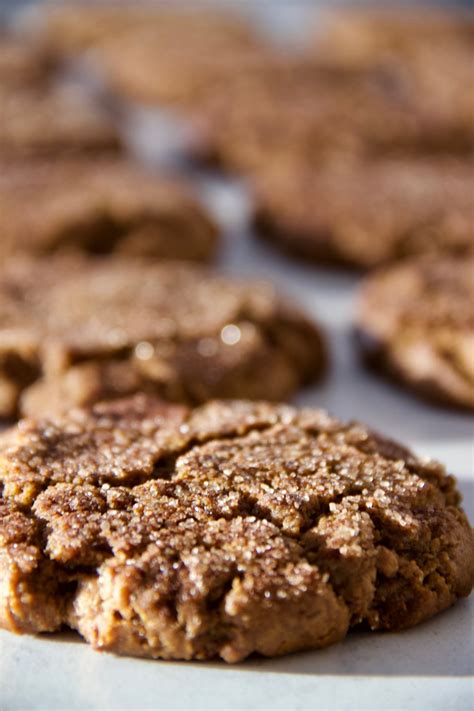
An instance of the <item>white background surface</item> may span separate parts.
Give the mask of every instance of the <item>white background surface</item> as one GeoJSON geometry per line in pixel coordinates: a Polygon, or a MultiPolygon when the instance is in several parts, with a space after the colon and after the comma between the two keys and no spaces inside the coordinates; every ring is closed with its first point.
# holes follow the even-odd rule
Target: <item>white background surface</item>
{"type": "MultiPolygon", "coordinates": [[[[264,709],[418,709],[462,710],[474,708],[473,666],[474,656],[473,627],[474,599],[462,602],[442,615],[414,629],[398,634],[351,634],[345,642],[325,650],[272,660],[254,659],[233,667],[220,663],[177,663],[120,658],[95,652],[72,633],[35,638],[19,637],[0,631],[0,711],[27,709],[264,709]]],[[[300,394],[296,402],[325,407],[343,419],[359,418],[384,433],[412,447],[417,453],[442,460],[458,478],[472,522],[474,515],[474,418],[434,407],[365,372],[358,363],[351,341],[351,328],[358,277],[340,272],[323,270],[285,259],[263,243],[252,240],[247,221],[251,209],[248,196],[238,183],[195,172],[195,178],[203,196],[222,223],[226,238],[218,261],[227,271],[271,279],[303,304],[326,330],[331,350],[331,370],[324,384],[300,394]]],[[[138,113],[124,126],[137,154],[151,164],[162,154],[163,134],[155,113],[138,113]]]]}

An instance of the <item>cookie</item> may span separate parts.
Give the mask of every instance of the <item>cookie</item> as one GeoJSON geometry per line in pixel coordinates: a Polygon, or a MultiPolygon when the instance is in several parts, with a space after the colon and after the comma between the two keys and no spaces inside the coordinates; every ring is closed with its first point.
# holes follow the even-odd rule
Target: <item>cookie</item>
{"type": "Polygon", "coordinates": [[[0,260],[11,254],[50,254],[56,251],[72,249],[98,254],[117,253],[154,258],[167,258],[205,260],[211,257],[217,245],[217,228],[186,183],[148,172],[124,161],[96,157],[92,159],[66,159],[55,161],[12,161],[5,164],[0,176],[0,229],[2,236],[0,247],[0,260]]]}
{"type": "Polygon", "coordinates": [[[227,91],[228,83],[233,81],[236,74],[246,75],[261,72],[271,58],[271,52],[262,46],[227,42],[226,36],[207,37],[199,34],[183,37],[182,41],[176,40],[174,34],[166,35],[164,39],[152,29],[122,38],[113,38],[103,43],[97,53],[97,63],[101,68],[107,84],[113,93],[122,97],[147,104],[157,104],[187,112],[202,106],[202,101],[227,91]],[[159,72],[155,71],[156,66],[160,68],[159,72]],[[214,61],[219,55],[219,62],[214,61]]]}
{"type": "Polygon", "coordinates": [[[422,116],[428,127],[437,124],[440,133],[451,127],[453,140],[457,131],[459,140],[462,136],[467,140],[466,149],[474,150],[474,99],[472,95],[472,67],[474,60],[474,13],[450,11],[426,7],[417,9],[409,8],[395,9],[383,8],[360,11],[332,13],[332,19],[319,30],[314,59],[330,73],[344,74],[356,81],[369,76],[385,86],[388,94],[412,107],[413,114],[422,116]]]}
{"type": "Polygon", "coordinates": [[[372,367],[393,377],[421,395],[450,405],[474,410],[474,254],[461,257],[419,257],[371,274],[361,288],[357,319],[357,340],[363,356],[372,367]]]}
{"type": "Polygon", "coordinates": [[[35,45],[8,35],[3,35],[0,31],[0,86],[11,85],[16,87],[21,86],[37,85],[44,81],[48,76],[50,68],[50,61],[46,53],[35,45]]]}
{"type": "Polygon", "coordinates": [[[344,424],[321,411],[242,401],[219,401],[191,410],[140,395],[49,421],[25,420],[0,438],[0,626],[19,633],[55,632],[65,625],[78,631],[94,648],[121,654],[166,659],[208,659],[216,657],[235,663],[254,653],[267,656],[323,647],[342,640],[353,626],[364,623],[374,630],[398,630],[411,627],[436,614],[471,592],[474,576],[474,541],[453,480],[437,462],[418,459],[404,448],[377,435],[361,424],[344,424]]]}
{"type": "Polygon", "coordinates": [[[121,147],[121,142],[118,132],[113,123],[102,109],[81,92],[75,90],[57,89],[50,87],[22,87],[0,86],[0,158],[48,156],[62,154],[86,154],[95,155],[100,152],[117,152],[121,147]]]}
{"type": "Polygon", "coordinates": [[[403,61],[410,63],[428,53],[432,59],[437,50],[447,48],[468,48],[474,39],[474,14],[457,10],[453,12],[434,7],[410,8],[384,8],[375,9],[332,11],[317,20],[313,51],[317,58],[329,67],[337,67],[341,70],[350,72],[369,71],[379,67],[388,70],[403,61]]]}
{"type": "Polygon", "coordinates": [[[434,63],[424,80],[414,87],[376,72],[358,75],[326,69],[307,60],[295,61],[283,72],[267,63],[251,80],[229,79],[224,89],[203,100],[192,116],[203,136],[204,155],[209,154],[223,169],[249,174],[253,174],[297,160],[303,160],[317,167],[327,162],[346,162],[355,158],[364,159],[390,155],[410,155],[454,154],[464,157],[474,151],[474,103],[470,89],[470,63],[464,55],[454,62],[452,58],[434,63]],[[456,81],[441,82],[438,78],[449,63],[451,67],[447,74],[456,76],[456,81]]]}
{"type": "Polygon", "coordinates": [[[110,88],[125,98],[153,103],[160,102],[176,105],[195,103],[208,88],[217,90],[223,79],[227,79],[237,66],[249,71],[254,61],[259,61],[261,41],[241,14],[209,9],[194,10],[190,8],[173,9],[144,6],[128,7],[106,6],[100,4],[84,7],[54,7],[44,13],[43,27],[38,29],[42,42],[52,54],[68,55],[89,50],[110,88]]]}
{"type": "Polygon", "coordinates": [[[197,12],[165,15],[163,21],[123,35],[109,36],[97,45],[94,57],[108,85],[113,92],[128,99],[186,110],[200,106],[206,97],[226,92],[228,83],[236,78],[259,72],[263,66],[273,58],[273,51],[242,20],[227,14],[197,12]],[[219,62],[214,61],[219,55],[219,62]]]}
{"type": "Polygon", "coordinates": [[[35,11],[23,29],[52,55],[61,58],[70,58],[97,45],[107,37],[123,35],[129,32],[135,32],[159,20],[159,13],[148,5],[148,9],[143,5],[130,6],[98,2],[84,4],[76,3],[51,4],[35,11]]]}
{"type": "Polygon", "coordinates": [[[242,14],[214,8],[205,8],[153,6],[149,3],[137,3],[133,6],[114,3],[94,2],[86,4],[73,3],[43,7],[30,25],[30,31],[36,38],[50,53],[61,56],[71,56],[88,49],[100,47],[107,40],[118,37],[123,41],[144,31],[152,30],[160,40],[170,46],[174,43],[184,51],[187,51],[186,41],[200,42],[202,47],[211,42],[218,42],[223,45],[231,43],[238,45],[254,43],[255,39],[254,30],[242,14]]]}
{"type": "Polygon", "coordinates": [[[168,399],[196,403],[215,397],[243,397],[276,400],[287,397],[302,384],[321,376],[325,361],[322,337],[317,327],[297,308],[267,284],[221,276],[185,263],[167,262],[152,264],[111,256],[102,261],[52,256],[42,260],[8,262],[2,271],[0,281],[0,411],[4,417],[14,416],[18,411],[42,414],[142,390],[159,394],[168,399]]]}
{"type": "Polygon", "coordinates": [[[318,170],[300,163],[267,173],[257,180],[257,199],[255,221],[260,234],[291,252],[315,261],[328,262],[365,269],[418,253],[463,254],[474,247],[474,203],[472,199],[472,186],[474,182],[474,163],[467,161],[433,158],[403,158],[356,162],[352,166],[335,164],[318,170]]]}

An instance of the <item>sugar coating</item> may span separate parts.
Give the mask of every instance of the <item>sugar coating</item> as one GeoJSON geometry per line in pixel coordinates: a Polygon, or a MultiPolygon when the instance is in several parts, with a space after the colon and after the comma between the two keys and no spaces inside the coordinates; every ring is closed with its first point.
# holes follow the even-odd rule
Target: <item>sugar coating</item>
{"type": "Polygon", "coordinates": [[[139,396],[96,406],[53,421],[25,420],[2,436],[0,444],[0,625],[17,632],[55,631],[65,624],[79,631],[96,649],[153,658],[204,659],[218,656],[231,663],[255,653],[271,656],[302,649],[326,646],[343,638],[352,626],[363,622],[373,629],[402,629],[432,616],[471,591],[474,574],[473,532],[460,508],[455,482],[437,462],[421,461],[404,448],[371,432],[363,424],[344,424],[322,411],[243,401],[213,402],[194,409],[139,396]]]}

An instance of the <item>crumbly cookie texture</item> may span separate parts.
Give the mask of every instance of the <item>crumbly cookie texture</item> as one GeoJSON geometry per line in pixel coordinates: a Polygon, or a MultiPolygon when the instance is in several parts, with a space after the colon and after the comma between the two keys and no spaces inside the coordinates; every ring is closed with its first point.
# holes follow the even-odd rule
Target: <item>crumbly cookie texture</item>
{"type": "Polygon", "coordinates": [[[322,411],[243,401],[216,401],[192,410],[143,396],[98,405],[52,421],[25,420],[0,438],[0,625],[16,632],[52,632],[65,624],[79,631],[95,648],[123,654],[170,659],[209,659],[217,656],[234,663],[254,653],[270,656],[325,646],[342,639],[351,627],[364,621],[374,630],[407,628],[443,610],[471,591],[474,573],[473,533],[460,507],[455,482],[438,463],[418,459],[404,448],[378,436],[359,424],[343,424],[322,411]]]}
{"type": "Polygon", "coordinates": [[[363,356],[372,367],[387,373],[425,397],[463,408],[474,409],[474,254],[456,258],[440,257],[420,257],[380,271],[368,277],[361,289],[357,320],[357,339],[363,356]]]}
{"type": "Polygon", "coordinates": [[[215,397],[247,397],[251,399],[283,400],[302,384],[314,380],[322,374],[325,362],[323,339],[317,327],[295,306],[268,284],[219,275],[183,262],[146,263],[113,256],[97,260],[68,256],[53,256],[40,260],[9,261],[1,271],[0,286],[0,411],[5,418],[19,413],[43,414],[143,390],[159,394],[167,399],[195,403],[215,397]]]}
{"type": "Polygon", "coordinates": [[[0,85],[0,159],[4,160],[14,157],[29,158],[46,157],[62,155],[96,155],[100,153],[117,153],[121,148],[121,140],[117,130],[108,115],[81,92],[75,89],[58,89],[51,87],[24,86],[18,87],[4,86],[0,85]]]}
{"type": "Polygon", "coordinates": [[[361,269],[372,268],[381,264],[419,253],[463,254],[474,248],[474,202],[472,198],[472,185],[474,181],[474,165],[471,161],[432,157],[428,158],[404,158],[369,161],[352,165],[335,165],[319,171],[300,162],[283,170],[269,172],[259,178],[255,220],[261,234],[290,252],[318,261],[327,261],[361,269]]]}
{"type": "Polygon", "coordinates": [[[118,159],[97,158],[91,159],[62,159],[54,161],[9,161],[0,175],[0,229],[2,236],[0,247],[0,258],[16,253],[41,255],[63,250],[76,250],[98,254],[113,252],[143,257],[206,260],[213,254],[217,243],[217,228],[186,182],[151,173],[118,159]]]}

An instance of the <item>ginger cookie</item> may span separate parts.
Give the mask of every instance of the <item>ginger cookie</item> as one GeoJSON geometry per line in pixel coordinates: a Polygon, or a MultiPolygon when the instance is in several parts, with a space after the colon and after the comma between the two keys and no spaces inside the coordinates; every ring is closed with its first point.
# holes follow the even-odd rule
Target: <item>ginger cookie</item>
{"type": "Polygon", "coordinates": [[[357,319],[357,340],[362,353],[369,365],[387,374],[427,398],[462,408],[474,410],[474,259],[472,253],[462,257],[419,257],[374,273],[368,277],[361,288],[357,319]]]}
{"type": "Polygon", "coordinates": [[[96,155],[100,153],[117,153],[121,148],[121,140],[112,120],[101,107],[76,89],[61,89],[44,86],[27,86],[13,87],[5,85],[0,87],[0,101],[2,108],[0,115],[0,159],[15,157],[32,158],[65,155],[96,155]]]}
{"type": "Polygon", "coordinates": [[[0,258],[15,254],[42,255],[64,250],[75,250],[95,254],[117,253],[154,258],[190,259],[199,261],[209,259],[215,250],[217,242],[217,228],[186,182],[150,172],[126,162],[110,158],[52,160],[50,161],[9,161],[0,177],[0,228],[2,235],[0,246],[0,258]]]}
{"type": "Polygon", "coordinates": [[[360,269],[367,269],[411,255],[430,253],[439,254],[463,254],[474,247],[474,202],[472,198],[472,187],[474,180],[474,165],[471,161],[432,157],[428,158],[403,158],[356,162],[352,165],[333,165],[319,170],[300,163],[280,170],[269,171],[258,178],[255,222],[261,235],[290,252],[318,262],[330,262],[360,269]]]}
{"type": "Polygon", "coordinates": [[[43,260],[9,261],[0,273],[0,411],[4,417],[12,417],[19,412],[40,414],[143,390],[161,395],[167,399],[195,403],[216,397],[239,397],[276,400],[288,397],[302,384],[315,380],[322,374],[325,362],[323,339],[317,326],[297,307],[268,284],[221,275],[183,263],[165,261],[153,264],[113,256],[97,260],[52,256],[43,260]]]}
{"type": "Polygon", "coordinates": [[[0,437],[0,625],[17,633],[53,632],[67,626],[78,631],[94,648],[119,654],[168,659],[221,659],[235,663],[254,653],[269,656],[323,647],[342,640],[353,626],[364,623],[374,630],[402,630],[437,614],[471,592],[474,575],[473,533],[461,508],[455,482],[438,462],[421,460],[403,447],[373,433],[361,424],[344,424],[322,411],[243,401],[214,402],[192,410],[141,395],[76,411],[50,421],[25,420],[0,437]]]}

